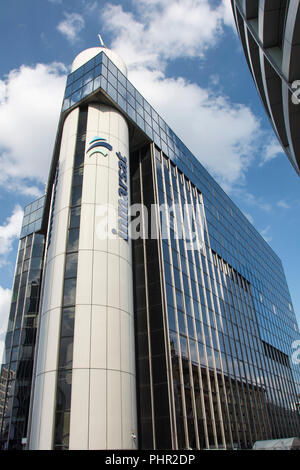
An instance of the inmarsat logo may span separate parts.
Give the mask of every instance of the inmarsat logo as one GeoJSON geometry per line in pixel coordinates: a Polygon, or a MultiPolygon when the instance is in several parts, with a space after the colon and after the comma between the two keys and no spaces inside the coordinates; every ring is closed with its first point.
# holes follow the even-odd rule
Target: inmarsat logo
{"type": "Polygon", "coordinates": [[[89,144],[90,146],[87,151],[86,153],[88,153],[92,150],[97,148],[88,156],[90,157],[95,154],[100,154],[104,156],[105,157],[107,157],[108,153],[113,150],[113,147],[108,143],[107,143],[106,139],[98,137],[95,137],[89,144]],[[100,147],[103,150],[99,150],[100,147]]]}

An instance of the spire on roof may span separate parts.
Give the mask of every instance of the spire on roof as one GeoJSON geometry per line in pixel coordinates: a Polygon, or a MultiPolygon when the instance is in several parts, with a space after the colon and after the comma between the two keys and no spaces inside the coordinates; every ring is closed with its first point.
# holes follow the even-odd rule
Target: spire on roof
{"type": "Polygon", "coordinates": [[[106,47],[103,41],[101,34],[98,34],[99,42],[100,40],[101,47],[106,47]]]}

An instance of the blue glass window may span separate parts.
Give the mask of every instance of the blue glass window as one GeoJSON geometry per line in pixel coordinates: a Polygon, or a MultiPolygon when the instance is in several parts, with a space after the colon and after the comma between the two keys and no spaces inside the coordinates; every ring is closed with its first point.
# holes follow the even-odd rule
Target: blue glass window
{"type": "Polygon", "coordinates": [[[84,75],[82,85],[83,83],[83,86],[87,84],[88,83],[93,80],[94,76],[94,72],[93,70],[88,73],[84,75]]]}
{"type": "Polygon", "coordinates": [[[86,63],[85,63],[84,67],[84,71],[85,73],[88,72],[94,68],[94,64],[95,62],[93,57],[91,60],[86,63]]]}
{"type": "Polygon", "coordinates": [[[129,104],[135,108],[135,104],[136,104],[134,97],[128,92],[127,93],[127,100],[129,104]]]}
{"type": "Polygon", "coordinates": [[[117,98],[118,105],[126,112],[126,100],[123,96],[118,93],[117,98]]]}
{"type": "Polygon", "coordinates": [[[78,90],[82,87],[82,78],[80,78],[80,79],[73,83],[73,89],[72,87],[73,92],[77,91],[78,90]]]}
{"type": "Polygon", "coordinates": [[[109,70],[108,75],[108,81],[116,90],[117,88],[117,79],[109,70]]]}
{"type": "Polygon", "coordinates": [[[128,104],[127,105],[127,112],[130,118],[134,121],[136,121],[136,113],[133,107],[128,104]]]}
{"type": "Polygon", "coordinates": [[[107,92],[107,88],[108,84],[107,80],[102,76],[101,77],[101,88],[105,91],[107,92]]]}
{"type": "Polygon", "coordinates": [[[132,84],[128,81],[127,82],[127,92],[128,90],[130,94],[131,93],[132,96],[135,96],[135,89],[132,84]]]}
{"type": "Polygon", "coordinates": [[[71,74],[73,75],[73,82],[74,82],[81,78],[83,74],[83,67],[81,67],[71,74]]]}
{"type": "Polygon", "coordinates": [[[127,80],[125,76],[118,70],[118,80],[126,89],[127,81],[127,80]]]}
{"type": "Polygon", "coordinates": [[[108,81],[108,87],[107,91],[108,93],[115,102],[117,101],[117,91],[108,81]]]}
{"type": "Polygon", "coordinates": [[[93,83],[91,80],[89,83],[82,88],[82,98],[84,98],[84,97],[89,95],[93,90],[93,83]]]}
{"type": "Polygon", "coordinates": [[[98,54],[95,58],[95,65],[101,64],[102,63],[103,53],[98,54]]]}
{"type": "Polygon", "coordinates": [[[97,76],[94,81],[93,84],[93,89],[94,91],[98,89],[99,87],[100,89],[101,81],[101,77],[99,76],[97,76]]]}

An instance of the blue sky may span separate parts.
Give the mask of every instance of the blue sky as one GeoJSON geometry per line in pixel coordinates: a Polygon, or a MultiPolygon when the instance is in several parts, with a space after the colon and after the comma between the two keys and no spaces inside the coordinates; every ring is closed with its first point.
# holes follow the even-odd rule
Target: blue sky
{"type": "Polygon", "coordinates": [[[99,45],[97,35],[100,31],[106,44],[121,54],[128,66],[130,79],[213,175],[282,259],[291,293],[295,311],[299,322],[300,318],[299,268],[300,210],[300,181],[278,144],[255,90],[234,26],[229,0],[128,0],[124,1],[64,0],[11,0],[0,5],[0,285],[0,354],[6,326],[23,206],[43,193],[53,147],[66,77],[73,59],[82,49],[99,45]]]}

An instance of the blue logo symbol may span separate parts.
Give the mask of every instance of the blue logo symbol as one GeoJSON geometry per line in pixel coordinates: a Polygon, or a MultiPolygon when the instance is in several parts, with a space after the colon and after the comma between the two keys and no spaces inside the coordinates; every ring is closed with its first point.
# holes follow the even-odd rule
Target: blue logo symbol
{"type": "Polygon", "coordinates": [[[94,151],[88,156],[90,157],[95,154],[99,153],[104,156],[107,157],[107,156],[109,152],[107,151],[112,151],[113,147],[108,143],[107,143],[106,139],[98,137],[95,137],[89,144],[90,146],[87,151],[86,153],[90,152],[93,149],[97,148],[98,149],[94,151]],[[99,147],[102,149],[102,150],[100,150],[99,151],[99,147]],[[104,151],[103,149],[107,149],[105,150],[104,151]]]}

